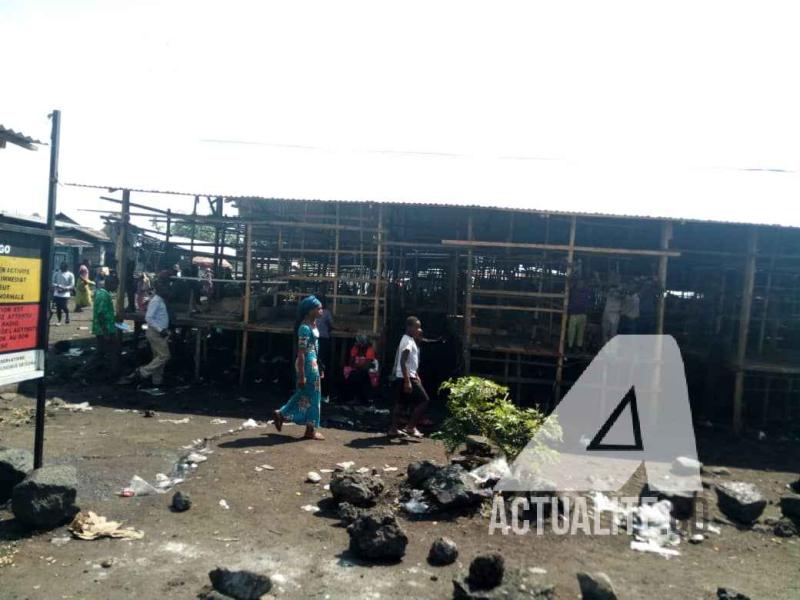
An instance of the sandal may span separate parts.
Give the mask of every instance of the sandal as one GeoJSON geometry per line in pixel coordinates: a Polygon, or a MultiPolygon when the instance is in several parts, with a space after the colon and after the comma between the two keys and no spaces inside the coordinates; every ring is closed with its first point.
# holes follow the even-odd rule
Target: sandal
{"type": "Polygon", "coordinates": [[[285,420],[282,414],[279,410],[275,410],[273,413],[274,424],[278,432],[281,432],[284,421],[285,420]]]}

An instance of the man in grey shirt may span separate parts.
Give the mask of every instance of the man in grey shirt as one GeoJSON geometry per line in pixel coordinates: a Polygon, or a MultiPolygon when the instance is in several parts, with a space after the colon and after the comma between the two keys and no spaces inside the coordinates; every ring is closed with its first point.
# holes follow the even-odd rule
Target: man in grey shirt
{"type": "Polygon", "coordinates": [[[69,271],[67,262],[62,262],[60,266],[60,270],[55,273],[52,281],[53,291],[53,300],[56,308],[57,320],[56,326],[61,326],[62,314],[64,315],[66,324],[70,324],[70,318],[68,304],[69,299],[75,287],[75,281],[74,274],[69,271]]]}

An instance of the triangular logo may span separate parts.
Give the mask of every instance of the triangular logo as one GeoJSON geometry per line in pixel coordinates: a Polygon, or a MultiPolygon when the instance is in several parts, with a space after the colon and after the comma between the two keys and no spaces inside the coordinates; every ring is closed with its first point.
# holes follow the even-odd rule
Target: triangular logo
{"type": "Polygon", "coordinates": [[[587,451],[643,451],[642,437],[638,412],[637,402],[635,392],[632,386],[600,429],[587,447],[587,451]],[[630,444],[602,443],[613,426],[620,417],[627,406],[630,406],[630,417],[633,433],[634,443],[630,444]]]}

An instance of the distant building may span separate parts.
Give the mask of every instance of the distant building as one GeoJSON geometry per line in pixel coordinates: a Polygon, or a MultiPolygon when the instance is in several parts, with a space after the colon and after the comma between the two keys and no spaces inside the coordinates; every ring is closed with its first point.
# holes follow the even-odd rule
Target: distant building
{"type": "Polygon", "coordinates": [[[57,213],[56,218],[56,232],[54,254],[54,266],[66,261],[72,269],[85,259],[89,259],[93,267],[107,265],[107,259],[113,252],[113,241],[105,232],[80,225],[74,220],[63,213],[57,213]]]}

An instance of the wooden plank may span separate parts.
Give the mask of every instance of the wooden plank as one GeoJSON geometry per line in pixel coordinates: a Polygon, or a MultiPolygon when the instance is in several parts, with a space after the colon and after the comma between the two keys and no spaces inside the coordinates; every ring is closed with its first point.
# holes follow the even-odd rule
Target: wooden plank
{"type": "Polygon", "coordinates": [[[534,312],[557,313],[565,312],[560,308],[549,308],[524,306],[502,305],[478,304],[472,303],[467,305],[469,309],[486,310],[509,311],[534,312]]]}
{"type": "MultiPolygon", "coordinates": [[[[472,333],[471,328],[472,324],[471,307],[472,309],[473,267],[473,253],[472,246],[468,246],[467,261],[465,277],[465,298],[463,346],[464,348],[464,362],[466,374],[470,375],[470,361],[472,337],[472,333]]],[[[467,223],[468,235],[468,242],[472,243],[473,237],[473,216],[470,210],[467,223]]]]}
{"type": "Polygon", "coordinates": [[[378,207],[378,227],[377,250],[376,266],[375,287],[373,310],[373,322],[372,333],[378,335],[378,327],[380,307],[382,266],[382,257],[381,257],[383,238],[383,219],[382,206],[378,207]]]}
{"type": "Polygon", "coordinates": [[[126,297],[127,271],[127,241],[130,222],[130,191],[124,189],[122,204],[122,217],[120,221],[120,232],[118,237],[116,250],[117,272],[119,283],[116,299],[116,313],[118,321],[122,321],[124,317],[124,305],[126,297]]]}
{"type": "Polygon", "coordinates": [[[247,357],[248,343],[248,327],[250,320],[251,279],[252,277],[252,225],[247,224],[245,244],[246,248],[245,273],[245,282],[244,299],[243,316],[244,330],[242,334],[242,344],[240,362],[239,385],[241,388],[244,384],[244,380],[247,357]]]}
{"type": "Polygon", "coordinates": [[[473,296],[485,296],[508,297],[533,298],[550,298],[557,299],[564,298],[566,294],[560,293],[534,292],[508,291],[502,290],[487,290],[475,288],[472,291],[473,296]]]}
{"type": "Polygon", "coordinates": [[[749,329],[756,265],[757,229],[753,228],[748,239],[748,255],[745,264],[742,293],[742,301],[740,309],[739,325],[736,356],[735,363],[736,367],[733,404],[733,430],[738,435],[742,430],[742,425],[744,382],[744,367],[749,329]]]}
{"type": "MultiPolygon", "coordinates": [[[[452,246],[478,248],[494,248],[501,249],[506,248],[529,249],[570,252],[569,244],[565,245],[557,244],[523,243],[517,243],[459,240],[442,240],[443,246],[452,246]]],[[[574,246],[573,253],[592,253],[645,256],[661,256],[680,257],[680,252],[673,250],[657,250],[639,249],[611,248],[584,246],[574,246]]]]}
{"type": "MultiPolygon", "coordinates": [[[[656,324],[656,333],[660,335],[664,332],[664,320],[666,300],[667,269],[668,265],[668,255],[663,255],[659,257],[658,272],[658,284],[659,294],[657,303],[656,324]]],[[[665,220],[662,224],[660,242],[660,247],[662,251],[667,251],[672,237],[672,223],[665,220]]]]}
{"type": "Polygon", "coordinates": [[[572,272],[573,272],[574,253],[576,233],[576,217],[572,217],[570,224],[569,246],[565,279],[565,283],[562,308],[561,312],[562,314],[559,337],[557,367],[556,372],[554,406],[560,400],[563,371],[566,338],[568,319],[568,310],[572,272]]]}

